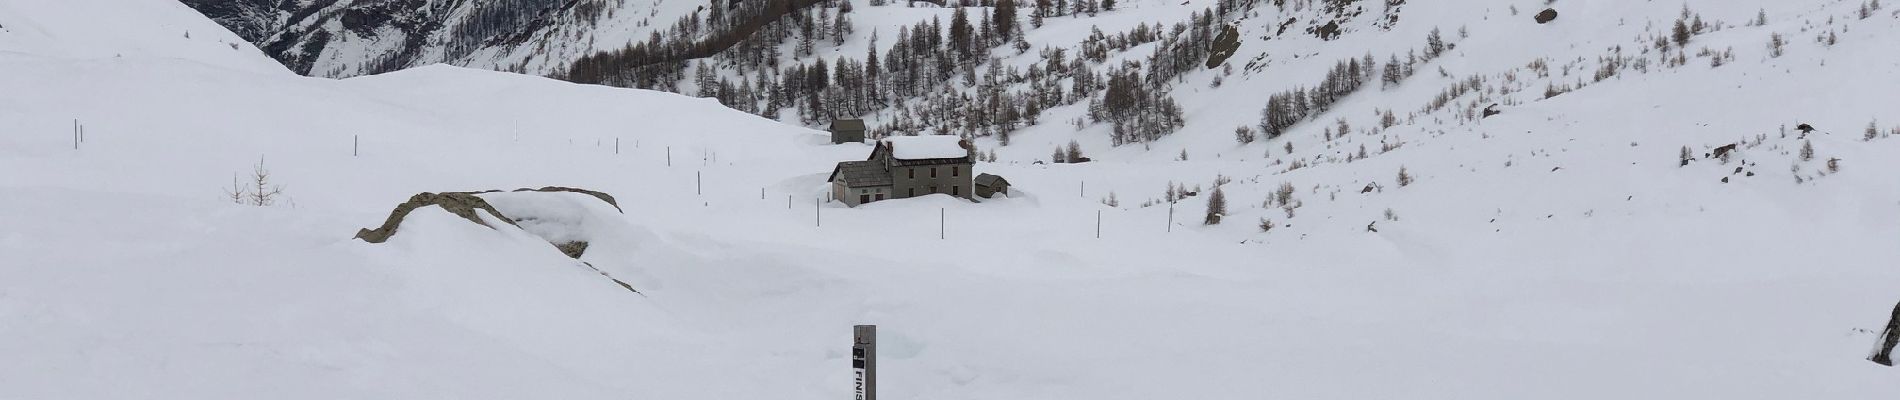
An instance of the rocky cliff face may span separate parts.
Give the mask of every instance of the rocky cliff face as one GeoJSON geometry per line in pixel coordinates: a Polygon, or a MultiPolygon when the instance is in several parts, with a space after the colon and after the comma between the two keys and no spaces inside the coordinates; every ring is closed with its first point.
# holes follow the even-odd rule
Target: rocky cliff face
{"type": "Polygon", "coordinates": [[[289,15],[288,11],[296,8],[292,0],[181,0],[184,4],[204,14],[248,41],[256,43],[280,29],[289,15]]]}
{"type": "Polygon", "coordinates": [[[624,0],[182,0],[187,4],[253,43],[297,73],[325,77],[346,77],[375,74],[436,63],[543,74],[570,59],[593,50],[592,26],[624,4],[624,0]]]}

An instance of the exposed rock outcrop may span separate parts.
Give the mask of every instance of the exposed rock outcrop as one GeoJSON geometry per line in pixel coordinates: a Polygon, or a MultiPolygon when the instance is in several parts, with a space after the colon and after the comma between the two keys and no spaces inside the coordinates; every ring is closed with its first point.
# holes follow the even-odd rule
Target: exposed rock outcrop
{"type": "Polygon", "coordinates": [[[563,253],[571,258],[579,259],[584,253],[591,243],[584,241],[571,241],[562,243],[554,243],[555,247],[563,253]]]}
{"type": "MultiPolygon", "coordinates": [[[[416,208],[433,205],[438,206],[451,213],[475,223],[492,228],[475,214],[475,210],[484,210],[514,226],[521,219],[510,218],[477,195],[481,194],[504,192],[499,190],[465,192],[419,193],[396,207],[382,225],[375,229],[360,229],[354,238],[364,240],[371,243],[383,243],[395,233],[406,216],[416,208]]],[[[613,196],[604,192],[568,187],[549,186],[540,188],[520,188],[511,192],[567,192],[584,194],[597,198],[613,207],[618,211],[624,213],[613,196]]],[[[587,242],[553,243],[565,254],[578,259],[587,247],[587,242]]]]}
{"type": "MultiPolygon", "coordinates": [[[[526,209],[529,214],[526,219],[510,217],[479,195],[494,193],[507,193],[500,190],[475,192],[418,193],[395,207],[382,225],[374,229],[360,229],[354,238],[371,243],[384,243],[397,232],[408,215],[416,209],[429,206],[437,206],[454,215],[489,228],[495,228],[478,215],[478,211],[488,212],[498,220],[542,237],[563,254],[578,261],[590,246],[587,240],[573,240],[569,237],[550,236],[545,232],[538,232],[523,224],[541,226],[532,208],[526,209]]],[[[518,189],[511,192],[541,192],[545,193],[564,192],[584,194],[598,199],[614,207],[617,212],[622,212],[613,196],[602,192],[575,188],[550,186],[537,189],[527,188],[518,189]]],[[[583,261],[584,265],[624,288],[635,293],[640,293],[630,285],[583,261]]]]}
{"type": "Polygon", "coordinates": [[[514,223],[480,197],[468,192],[426,193],[415,194],[405,202],[398,205],[390,214],[381,226],[375,229],[360,229],[355,238],[371,243],[382,243],[395,234],[401,224],[408,214],[417,208],[428,206],[437,206],[450,213],[481,225],[493,228],[476,214],[476,210],[483,210],[512,225],[514,223]]]}
{"type": "Polygon", "coordinates": [[[1209,57],[1205,65],[1210,69],[1217,68],[1236,53],[1241,43],[1240,34],[1236,27],[1232,25],[1227,25],[1222,27],[1221,31],[1210,45],[1209,57]]]}
{"type": "Polygon", "coordinates": [[[602,192],[576,188],[566,187],[548,186],[537,189],[532,189],[524,188],[515,190],[515,192],[531,191],[544,192],[569,192],[586,194],[598,198],[612,206],[618,211],[625,212],[618,205],[616,200],[612,195],[602,192]]]}
{"type": "Polygon", "coordinates": [[[1868,359],[1873,362],[1888,366],[1893,366],[1892,353],[1898,343],[1900,345],[1900,305],[1896,305],[1893,314],[1887,326],[1881,335],[1875,351],[1868,359]]]}

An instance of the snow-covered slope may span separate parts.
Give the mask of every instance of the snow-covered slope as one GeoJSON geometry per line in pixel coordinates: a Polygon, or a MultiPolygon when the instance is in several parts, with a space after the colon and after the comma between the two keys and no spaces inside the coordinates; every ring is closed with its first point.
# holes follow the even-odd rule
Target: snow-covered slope
{"type": "Polygon", "coordinates": [[[848,344],[851,324],[880,324],[882,396],[891,398],[1216,399],[1291,398],[1893,398],[1895,371],[1862,360],[1900,292],[1900,138],[1861,139],[1871,119],[1883,133],[1900,124],[1891,106],[1900,56],[1883,50],[1900,28],[1891,12],[1861,20],[1847,2],[1739,2],[1698,12],[1737,25],[1697,36],[1690,48],[1735,48],[1734,61],[1711,69],[1709,59],[1594,81],[1598,55],[1676,19],[1680,4],[1567,4],[1557,23],[1536,26],[1525,12],[1417,2],[1387,36],[1369,25],[1332,43],[1293,37],[1265,42],[1250,24],[1237,63],[1265,54],[1300,54],[1209,88],[1215,70],[1186,75],[1177,90],[1188,125],[1156,142],[1110,148],[1102,128],[1065,125],[1083,106],[1051,110],[1052,121],[1017,133],[1011,146],[977,139],[1001,160],[976,166],[1013,182],[1011,197],[969,202],[938,195],[849,208],[822,200],[832,163],[865,157],[869,145],[830,145],[823,134],[730,110],[711,100],[440,65],[342,81],[293,76],[180,6],[145,0],[0,1],[0,94],[0,118],[0,398],[838,398],[851,395],[848,344]],[[544,227],[486,229],[434,209],[419,210],[389,243],[349,240],[414,192],[551,186],[588,187],[617,195],[625,215],[596,204],[561,216],[586,215],[592,246],[582,260],[640,290],[631,294],[537,238],[544,227]],[[1397,88],[1366,88],[1280,137],[1236,145],[1233,126],[1258,123],[1262,94],[1313,83],[1339,58],[1417,47],[1435,24],[1458,46],[1397,88]],[[1454,80],[1482,74],[1504,114],[1462,121],[1476,93],[1434,112],[1417,111],[1454,80]],[[262,162],[287,196],[272,208],[230,204],[221,192],[262,162]],[[1071,139],[1098,162],[1034,164],[1071,139]],[[1220,175],[1227,208],[1219,225],[1201,224],[1220,175]],[[1200,192],[1176,203],[1155,202],[1171,182],[1200,192]],[[1375,130],[1374,109],[1394,109],[1409,122],[1375,130]],[[1541,89],[1582,79],[1591,84],[1545,100],[1541,89]],[[1792,38],[1780,58],[1766,54],[1770,31],[1792,38]],[[1724,162],[1704,154],[1740,140],[1737,152],[1724,162]],[[1743,26],[1755,8],[1767,8],[1769,26],[1743,26]],[[1328,141],[1339,117],[1358,129],[1328,141]],[[1285,183],[1291,201],[1262,204],[1285,183]],[[1686,145],[1696,159],[1681,167],[1677,152],[1686,145]],[[1528,70],[1547,58],[1548,77],[1528,70]],[[87,128],[75,145],[74,118],[87,128]],[[1812,41],[1834,31],[1832,47],[1812,41]]]}
{"type": "Polygon", "coordinates": [[[173,0],[61,0],[56,2],[38,1],[11,1],[0,4],[0,52],[16,55],[53,56],[71,60],[100,61],[106,59],[127,59],[201,63],[232,70],[262,73],[283,73],[284,67],[262,56],[256,48],[217,24],[198,16],[193,10],[173,0]]]}

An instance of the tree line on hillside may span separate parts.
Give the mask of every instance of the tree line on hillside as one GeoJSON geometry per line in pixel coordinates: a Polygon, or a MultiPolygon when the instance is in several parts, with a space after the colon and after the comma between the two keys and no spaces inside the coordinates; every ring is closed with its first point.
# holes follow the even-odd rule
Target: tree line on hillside
{"type": "MultiPolygon", "coordinates": [[[[1215,35],[1230,21],[1254,6],[1250,0],[1220,0],[1212,8],[1193,12],[1189,20],[1171,25],[1141,23],[1123,32],[1108,34],[1097,27],[1075,47],[1033,49],[1022,37],[1023,30],[1042,25],[1049,18],[1113,11],[1112,0],[1035,0],[1023,16],[1016,0],[959,0],[946,3],[953,8],[948,19],[934,18],[891,31],[871,31],[861,56],[816,56],[819,46],[844,46],[858,29],[851,20],[852,6],[849,0],[755,0],[733,4],[716,1],[708,11],[690,14],[644,41],[575,62],[562,79],[677,92],[715,99],[731,108],[771,118],[789,117],[816,127],[836,118],[868,118],[871,137],[925,134],[955,134],[970,137],[993,136],[1007,146],[1011,131],[1040,123],[1044,110],[1086,102],[1085,118],[1067,121],[1079,129],[1095,124],[1107,125],[1112,143],[1119,145],[1152,142],[1184,126],[1183,111],[1170,94],[1187,72],[1204,67],[1215,35]],[[1003,64],[1000,57],[1026,54],[1035,49],[1035,62],[1025,66],[1003,64]],[[1154,44],[1145,56],[1109,58],[1146,44],[1154,44]]],[[[1319,84],[1270,96],[1259,128],[1266,137],[1277,136],[1296,123],[1328,110],[1334,102],[1376,79],[1391,86],[1415,72],[1413,65],[1437,56],[1447,47],[1437,30],[1428,38],[1425,56],[1393,54],[1382,70],[1370,55],[1341,61],[1319,84]]],[[[1293,0],[1301,7],[1332,4],[1293,0]]]]}
{"type": "MultiPolygon", "coordinates": [[[[1214,9],[1193,12],[1191,20],[1171,26],[1142,23],[1123,33],[1107,34],[1097,28],[1073,50],[1053,47],[1041,48],[1036,62],[1024,68],[999,62],[1002,54],[1027,54],[1031,49],[1022,36],[1015,0],[961,3],[979,7],[956,7],[947,22],[937,17],[896,30],[888,49],[880,46],[887,32],[872,32],[862,57],[811,57],[819,42],[837,46],[857,28],[851,25],[849,1],[820,1],[801,11],[786,12],[768,23],[756,22],[796,3],[780,0],[770,6],[749,2],[719,16],[687,15],[669,29],[619,51],[582,59],[564,77],[570,80],[680,92],[716,99],[730,108],[774,118],[789,110],[807,125],[820,125],[834,118],[872,117],[871,136],[941,133],[970,137],[996,136],[1007,144],[1009,132],[1037,122],[1044,109],[1083,102],[1089,103],[1088,122],[1107,124],[1117,144],[1152,141],[1182,126],[1181,109],[1168,94],[1183,73],[1199,67],[1209,53],[1208,43],[1223,23],[1214,9]],[[741,31],[753,32],[709,56],[692,57],[715,38],[741,31]],[[1107,64],[1110,56],[1150,42],[1157,44],[1148,56],[1107,64]],[[791,43],[793,64],[785,65],[781,48],[791,43]]],[[[1039,1],[1029,13],[1032,27],[1045,18],[1113,9],[1091,0],[1076,2],[1039,1]]],[[[1239,1],[1223,0],[1219,6],[1237,9],[1239,1]]]]}
{"type": "MultiPolygon", "coordinates": [[[[1397,86],[1416,72],[1418,64],[1431,61],[1452,48],[1438,29],[1433,29],[1427,37],[1423,57],[1419,56],[1417,51],[1409,52],[1403,62],[1396,53],[1391,55],[1382,69],[1371,54],[1339,61],[1316,86],[1301,87],[1270,95],[1262,111],[1261,121],[1258,125],[1260,134],[1270,138],[1278,137],[1299,123],[1329,111],[1336,102],[1356,92],[1376,79],[1384,87],[1397,86]]],[[[1236,139],[1244,143],[1254,140],[1251,130],[1242,129],[1236,132],[1236,139]]],[[[1389,115],[1382,115],[1382,120],[1391,121],[1396,119],[1389,115]]]]}

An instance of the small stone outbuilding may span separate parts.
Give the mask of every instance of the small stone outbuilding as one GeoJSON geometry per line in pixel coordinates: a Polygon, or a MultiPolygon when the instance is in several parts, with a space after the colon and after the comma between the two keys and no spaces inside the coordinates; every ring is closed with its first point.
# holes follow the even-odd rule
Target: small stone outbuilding
{"type": "Polygon", "coordinates": [[[832,144],[857,143],[861,143],[865,140],[866,127],[863,120],[859,119],[839,119],[832,121],[828,129],[831,134],[832,144]]]}
{"type": "Polygon", "coordinates": [[[997,194],[1008,196],[1009,182],[1001,176],[986,173],[977,175],[974,179],[975,192],[978,197],[986,198],[990,198],[997,194]]]}

